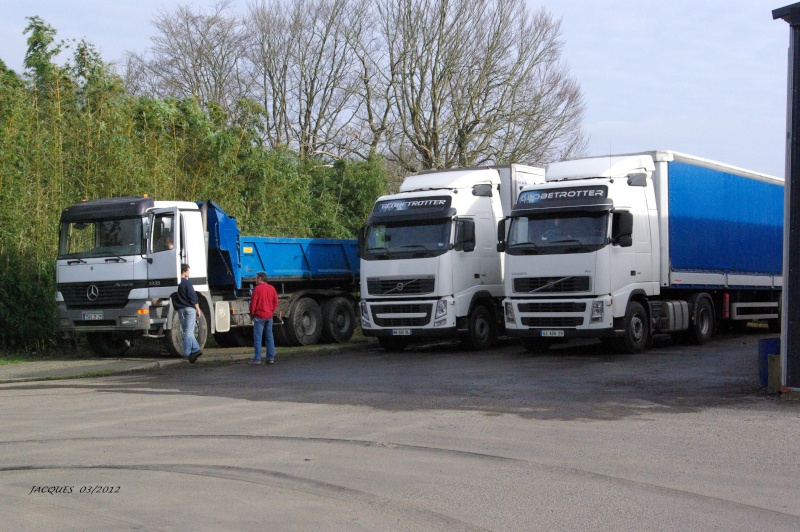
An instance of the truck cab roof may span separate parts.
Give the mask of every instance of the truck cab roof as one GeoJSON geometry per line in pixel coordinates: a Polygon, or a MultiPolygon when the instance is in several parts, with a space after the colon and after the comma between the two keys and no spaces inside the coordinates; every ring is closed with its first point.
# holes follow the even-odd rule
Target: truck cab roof
{"type": "Polygon", "coordinates": [[[61,214],[61,223],[72,222],[132,217],[141,215],[154,206],[155,202],[152,198],[143,196],[124,196],[126,197],[106,198],[86,201],[64,208],[61,214]]]}
{"type": "Polygon", "coordinates": [[[480,168],[445,170],[423,173],[406,177],[400,188],[400,192],[405,192],[444,189],[471,188],[474,184],[486,183],[499,184],[500,180],[497,172],[494,168],[486,167],[480,168]]]}
{"type": "Polygon", "coordinates": [[[545,177],[547,182],[574,179],[585,179],[589,177],[616,178],[626,177],[630,174],[643,172],[650,173],[654,171],[655,167],[652,156],[648,154],[639,154],[637,155],[600,157],[574,160],[553,163],[547,166],[545,177]]]}

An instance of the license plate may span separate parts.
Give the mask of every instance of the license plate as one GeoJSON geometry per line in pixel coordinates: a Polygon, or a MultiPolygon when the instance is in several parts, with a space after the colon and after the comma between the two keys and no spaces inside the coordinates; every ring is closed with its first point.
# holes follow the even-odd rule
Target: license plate
{"type": "Polygon", "coordinates": [[[562,330],[543,330],[541,331],[540,332],[540,336],[545,337],[564,337],[564,331],[562,330]]]}
{"type": "Polygon", "coordinates": [[[90,320],[102,320],[103,318],[103,313],[101,312],[96,312],[94,313],[83,313],[83,320],[89,321],[90,320]]]}
{"type": "Polygon", "coordinates": [[[395,329],[391,331],[392,336],[410,336],[411,334],[411,330],[409,329],[395,329]]]}

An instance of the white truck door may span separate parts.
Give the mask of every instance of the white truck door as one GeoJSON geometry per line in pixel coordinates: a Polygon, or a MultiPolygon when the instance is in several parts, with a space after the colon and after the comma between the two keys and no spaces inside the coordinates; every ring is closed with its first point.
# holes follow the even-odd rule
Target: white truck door
{"type": "Polygon", "coordinates": [[[167,298],[175,291],[180,279],[180,251],[183,245],[177,207],[152,210],[150,217],[150,234],[148,242],[148,280],[149,294],[151,298],[167,298]]]}

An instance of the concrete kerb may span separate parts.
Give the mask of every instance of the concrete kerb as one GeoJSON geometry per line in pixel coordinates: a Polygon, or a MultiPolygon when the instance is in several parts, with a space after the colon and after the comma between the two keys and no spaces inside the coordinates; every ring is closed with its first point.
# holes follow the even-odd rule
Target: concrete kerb
{"type": "MultiPolygon", "coordinates": [[[[0,365],[0,384],[15,383],[34,381],[82,378],[119,374],[179,366],[200,367],[212,365],[223,365],[247,362],[252,358],[252,348],[235,348],[231,349],[213,348],[204,350],[204,354],[193,366],[178,358],[99,358],[76,360],[46,360],[0,365]]],[[[343,350],[359,350],[377,346],[376,342],[368,340],[360,340],[343,344],[332,344],[297,347],[280,347],[277,352],[277,362],[281,363],[300,356],[323,353],[333,353],[343,350]]]]}

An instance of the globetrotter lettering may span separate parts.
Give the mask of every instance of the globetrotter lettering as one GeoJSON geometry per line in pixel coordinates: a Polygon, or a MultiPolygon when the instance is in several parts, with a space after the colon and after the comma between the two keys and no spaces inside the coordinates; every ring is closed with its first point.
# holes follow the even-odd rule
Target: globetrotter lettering
{"type": "Polygon", "coordinates": [[[384,202],[376,205],[375,212],[382,212],[403,211],[415,208],[432,207],[447,207],[448,203],[448,199],[427,199],[423,200],[417,200],[395,201],[384,202]]]}
{"type": "Polygon", "coordinates": [[[595,188],[591,189],[579,189],[539,191],[529,191],[520,195],[518,203],[534,203],[542,201],[568,199],[573,199],[595,197],[605,197],[606,193],[606,188],[595,188]]]}

